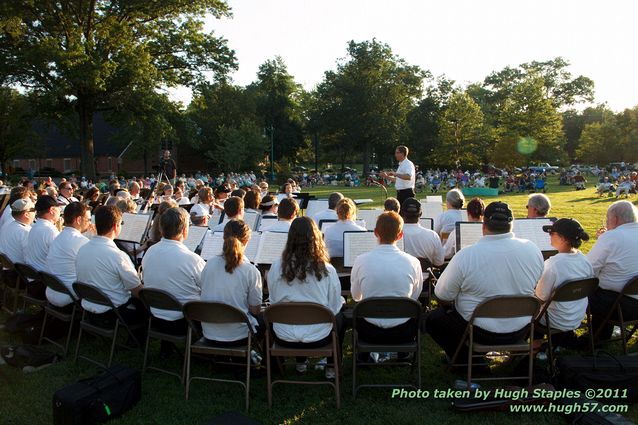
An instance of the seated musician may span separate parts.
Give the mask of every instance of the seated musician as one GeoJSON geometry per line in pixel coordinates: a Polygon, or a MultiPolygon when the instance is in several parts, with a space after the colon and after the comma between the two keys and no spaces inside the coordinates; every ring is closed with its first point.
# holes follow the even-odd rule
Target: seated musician
{"type": "MultiPolygon", "coordinates": [[[[595,276],[599,278],[599,286],[595,293],[588,298],[595,332],[604,325],[599,335],[600,340],[610,339],[614,328],[610,325],[602,323],[617,298],[619,293],[631,277],[638,275],[638,255],[636,255],[636,242],[638,238],[638,209],[630,201],[616,201],[608,208],[606,216],[606,229],[598,230],[598,239],[586,256],[592,265],[595,276]]],[[[638,296],[626,295],[621,300],[620,305],[624,320],[638,320],[638,296]]],[[[615,312],[613,318],[617,317],[615,312]]]]}
{"type": "Polygon", "coordinates": [[[231,192],[230,196],[238,197],[242,199],[244,199],[246,192],[244,189],[238,188],[236,189],[235,189],[231,192]]]}
{"type": "Polygon", "coordinates": [[[78,202],[78,199],[73,196],[73,187],[71,183],[67,181],[65,181],[60,184],[59,189],[59,195],[57,201],[59,205],[65,206],[72,202],[78,202]]]}
{"type": "Polygon", "coordinates": [[[259,210],[261,211],[262,216],[277,217],[277,213],[279,202],[276,197],[270,195],[266,195],[261,201],[259,206],[259,210]]]}
{"type": "MultiPolygon", "coordinates": [[[[583,241],[589,240],[589,236],[583,229],[578,221],[568,218],[563,218],[558,220],[551,225],[543,226],[543,230],[550,234],[552,246],[559,252],[545,261],[543,273],[535,289],[536,296],[544,302],[548,301],[554,289],[564,282],[570,280],[591,278],[594,274],[593,269],[586,257],[578,249],[583,241]]],[[[573,330],[578,329],[586,313],[587,299],[568,302],[554,302],[549,306],[547,311],[549,315],[551,327],[564,332],[552,335],[552,341],[556,346],[571,342],[574,336],[573,330]]],[[[548,326],[544,316],[539,319],[542,326],[548,326]]]]}
{"type": "Polygon", "coordinates": [[[263,181],[259,183],[260,193],[262,200],[265,196],[269,195],[269,186],[267,182],[263,181]]]}
{"type": "Polygon", "coordinates": [[[178,204],[179,205],[186,205],[190,204],[190,200],[187,198],[179,187],[176,187],[173,197],[178,204]]]}
{"type": "Polygon", "coordinates": [[[337,220],[338,218],[335,210],[338,202],[345,197],[339,192],[334,192],[329,195],[328,200],[328,209],[318,212],[312,217],[318,225],[321,220],[337,220]]]}
{"type": "MultiPolygon", "coordinates": [[[[320,232],[314,221],[307,217],[298,217],[291,224],[286,245],[281,258],[273,263],[267,276],[270,300],[272,304],[291,302],[309,302],[321,304],[335,313],[339,343],[342,343],[345,332],[343,316],[340,312],[344,302],[341,296],[341,286],[336,270],[329,262],[329,257],[320,232]]],[[[311,348],[322,347],[331,341],[330,336],[331,324],[297,325],[274,324],[274,338],[278,345],[293,348],[311,348]]],[[[306,359],[297,358],[297,372],[304,373],[307,368],[306,359]]],[[[335,377],[333,368],[326,368],[326,378],[335,377]]],[[[329,364],[334,360],[328,359],[329,364]]]]}
{"type": "Polygon", "coordinates": [[[140,198],[140,185],[137,181],[133,181],[129,184],[128,188],[130,195],[131,199],[136,203],[140,203],[144,200],[140,198]]]}
{"type": "Polygon", "coordinates": [[[215,201],[213,205],[216,209],[223,210],[223,205],[225,201],[230,195],[232,191],[230,187],[226,184],[222,184],[215,189],[214,192],[215,201]]]}
{"type": "Polygon", "coordinates": [[[259,192],[253,190],[249,190],[246,194],[244,198],[245,213],[251,212],[249,213],[261,214],[259,208],[261,200],[261,196],[259,192]]]}
{"type": "Polygon", "coordinates": [[[28,242],[28,237],[32,227],[32,224],[35,218],[35,206],[30,197],[18,199],[11,204],[10,209],[13,220],[6,223],[0,233],[0,252],[4,254],[14,263],[26,263],[25,254],[29,249],[28,242]]]}
{"type": "Polygon", "coordinates": [[[297,202],[292,198],[283,198],[280,203],[277,212],[278,221],[265,229],[265,231],[278,232],[288,232],[290,228],[291,223],[297,216],[299,212],[299,208],[297,202]]]}
{"type": "Polygon", "coordinates": [[[446,195],[446,200],[447,210],[439,215],[434,228],[435,232],[441,237],[443,244],[450,234],[455,228],[455,223],[463,220],[461,209],[465,200],[465,199],[462,193],[459,189],[451,189],[446,195]]]}
{"type": "MultiPolygon", "coordinates": [[[[222,254],[209,259],[202,273],[201,280],[201,300],[218,302],[230,305],[244,312],[248,317],[254,332],[261,338],[264,332],[263,321],[260,314],[262,299],[262,281],[261,274],[257,268],[248,261],[244,254],[245,249],[250,239],[251,231],[248,225],[242,220],[231,220],[224,226],[224,241],[222,254]]],[[[246,343],[247,327],[243,324],[204,324],[202,326],[204,337],[214,343],[224,345],[242,345],[246,343]]]]}
{"type": "MultiPolygon", "coordinates": [[[[358,256],[353,265],[351,276],[351,291],[353,299],[357,302],[372,297],[405,297],[417,300],[422,290],[423,280],[421,264],[418,259],[402,251],[396,246],[396,242],[403,237],[403,221],[397,212],[385,212],[378,216],[374,232],[379,244],[372,251],[358,256]]],[[[399,319],[364,319],[357,323],[358,332],[361,339],[371,343],[404,343],[412,340],[419,325],[414,319],[399,319]]],[[[367,353],[359,360],[367,361],[367,353]]]]}
{"type": "Polygon", "coordinates": [[[85,202],[90,208],[92,210],[96,209],[97,207],[101,205],[99,201],[100,195],[100,191],[97,187],[93,187],[89,189],[87,193],[85,202]]]}
{"type": "MultiPolygon", "coordinates": [[[[473,198],[467,205],[467,213],[469,222],[482,222],[484,213],[485,206],[483,200],[479,198],[473,198]]],[[[456,252],[456,229],[454,229],[449,235],[444,245],[445,257],[447,259],[451,259],[456,252]]]]}
{"type": "Polygon", "coordinates": [[[191,207],[190,213],[198,217],[202,217],[205,216],[210,217],[212,214],[212,204],[214,201],[213,190],[209,187],[203,187],[199,189],[197,197],[198,202],[191,207]]]}
{"type": "Polygon", "coordinates": [[[551,203],[549,198],[544,194],[540,193],[537,193],[529,195],[527,204],[526,208],[528,213],[526,218],[542,218],[546,217],[549,212],[551,208],[551,203]]]}
{"type": "Polygon", "coordinates": [[[2,229],[6,223],[14,220],[12,216],[12,210],[10,206],[19,199],[25,198],[29,198],[30,194],[29,190],[25,187],[21,186],[17,186],[12,188],[9,195],[9,201],[0,218],[0,234],[2,234],[2,229]]]}
{"type": "Polygon", "coordinates": [[[419,222],[422,212],[422,207],[420,202],[414,198],[407,198],[401,207],[401,215],[404,221],[403,230],[403,239],[405,252],[415,257],[426,259],[433,265],[438,266],[444,263],[443,247],[437,234],[432,230],[422,227],[419,222]]]}
{"type": "MultiPolygon", "coordinates": [[[[33,225],[28,235],[27,244],[27,248],[24,252],[26,263],[38,271],[47,271],[47,257],[51,243],[58,236],[59,232],[56,226],[60,218],[60,211],[56,199],[49,196],[40,196],[35,205],[37,219],[33,225]]],[[[29,293],[36,298],[45,299],[45,285],[41,282],[27,285],[29,293]]]]}
{"type": "MultiPolygon", "coordinates": [[[[148,249],[142,260],[144,287],[163,290],[174,296],[182,305],[188,301],[199,300],[201,291],[201,274],[206,264],[200,256],[190,251],[182,242],[188,237],[189,227],[189,214],[184,209],[172,207],[166,210],[159,219],[162,239],[148,249]]],[[[151,309],[155,318],[154,323],[158,331],[176,335],[185,335],[187,328],[187,324],[181,312],[151,309]]],[[[172,345],[162,340],[161,353],[166,354],[170,352],[172,345]]]]}
{"type": "MultiPolygon", "coordinates": [[[[483,236],[477,243],[458,252],[452,259],[436,284],[435,293],[438,299],[444,302],[454,302],[454,306],[441,305],[428,316],[426,324],[427,331],[444,350],[449,358],[453,357],[476,306],[487,299],[503,295],[520,295],[533,296],[535,286],[543,271],[543,256],[538,247],[531,241],[515,238],[512,232],[512,213],[507,203],[493,202],[486,207],[483,225],[483,236]]],[[[529,331],[528,326],[531,319],[524,317],[510,319],[480,319],[476,321],[474,329],[475,341],[484,344],[505,344],[517,341],[525,337],[529,331]]],[[[467,359],[467,348],[460,351],[460,359],[467,359]]]]}
{"type": "MultiPolygon", "coordinates": [[[[142,286],[134,265],[128,255],[122,251],[115,245],[114,240],[120,234],[122,223],[122,214],[117,208],[104,206],[96,209],[95,214],[95,223],[97,235],[79,249],[76,259],[76,271],[78,281],[101,289],[112,302],[129,326],[143,322],[147,317],[146,310],[137,297],[142,286]]],[[[115,318],[114,313],[104,306],[82,300],[82,306],[88,313],[88,317],[91,322],[99,326],[111,326],[115,318]]]]}
{"type": "Polygon", "coordinates": [[[397,199],[393,197],[388,197],[384,202],[384,211],[387,212],[391,211],[393,212],[400,213],[401,206],[398,200],[399,199],[397,199]]]}
{"type": "MultiPolygon", "coordinates": [[[[45,271],[57,277],[67,288],[73,294],[72,284],[77,281],[76,272],[76,260],[77,254],[80,248],[90,240],[81,234],[86,232],[91,225],[90,209],[84,203],[76,202],[66,206],[63,213],[64,219],[64,228],[60,233],[52,242],[49,248],[46,262],[47,268],[45,271]]],[[[50,303],[57,307],[63,307],[70,306],[73,301],[70,297],[47,287],[46,292],[46,297],[50,303]]]]}
{"type": "Polygon", "coordinates": [[[152,223],[151,228],[149,232],[147,240],[139,250],[142,251],[147,248],[160,241],[161,237],[160,220],[161,215],[167,210],[174,207],[178,207],[177,203],[173,199],[160,203],[158,207],[152,223]]]}
{"type": "Polygon", "coordinates": [[[326,229],[324,233],[324,238],[329,254],[331,258],[339,257],[343,257],[343,235],[345,231],[366,231],[366,229],[356,224],[354,220],[356,216],[357,212],[356,206],[352,200],[348,198],[342,198],[337,204],[335,209],[339,220],[326,229]]]}
{"type": "MultiPolygon", "coordinates": [[[[244,213],[244,202],[242,198],[233,196],[226,199],[224,203],[224,209],[225,217],[229,220],[239,220],[243,219],[244,213]]],[[[226,223],[219,223],[210,229],[214,232],[223,232],[226,223]]]]}

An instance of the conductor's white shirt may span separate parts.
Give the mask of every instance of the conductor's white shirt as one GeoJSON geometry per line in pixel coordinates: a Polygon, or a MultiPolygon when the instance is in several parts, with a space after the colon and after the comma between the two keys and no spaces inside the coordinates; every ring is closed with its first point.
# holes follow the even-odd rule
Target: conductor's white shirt
{"type": "MultiPolygon", "coordinates": [[[[325,264],[329,274],[319,281],[313,273],[308,273],[304,282],[298,279],[288,282],[283,279],[282,272],[281,259],[277,259],[272,265],[267,277],[270,300],[272,304],[291,302],[310,302],[320,304],[326,307],[336,315],[341,309],[345,301],[341,296],[341,285],[335,268],[329,264],[325,264]]],[[[278,338],[291,342],[313,342],[318,341],[328,336],[332,328],[332,324],[296,325],[288,325],[274,323],[274,331],[278,338]]]]}
{"type": "MultiPolygon", "coordinates": [[[[436,284],[435,293],[438,298],[445,301],[454,301],[456,310],[465,320],[469,321],[477,305],[489,298],[502,295],[519,295],[534,296],[534,289],[543,271],[544,264],[542,254],[538,247],[531,241],[515,238],[514,233],[509,233],[483,236],[475,245],[461,249],[452,259],[436,284]]],[[[529,317],[507,319],[477,319],[475,324],[485,330],[497,333],[511,333],[519,330],[531,322],[529,317]]]]}
{"type": "MultiPolygon", "coordinates": [[[[67,288],[74,295],[72,284],[77,281],[76,268],[76,258],[80,248],[90,241],[76,229],[72,227],[64,227],[58,236],[54,239],[49,248],[47,259],[47,266],[48,272],[58,278],[67,288]]],[[[47,287],[46,292],[47,299],[54,305],[59,307],[63,307],[69,304],[73,301],[69,296],[53,290],[47,287]]]]}
{"type": "Polygon", "coordinates": [[[406,174],[410,176],[410,180],[405,180],[397,177],[395,182],[395,186],[396,190],[411,189],[415,188],[415,183],[416,173],[414,164],[408,159],[406,158],[400,162],[397,171],[396,169],[396,174],[406,174]]]}
{"type": "Polygon", "coordinates": [[[47,271],[47,258],[50,246],[54,239],[58,236],[59,232],[55,225],[51,221],[44,219],[38,219],[33,225],[29,234],[27,243],[29,248],[25,251],[25,257],[26,263],[38,271],[47,271]]]}
{"type": "MultiPolygon", "coordinates": [[[[620,292],[629,279],[638,273],[638,256],[636,252],[636,243],[638,240],[638,223],[626,223],[604,233],[599,238],[587,255],[588,258],[593,267],[594,273],[599,279],[599,288],[620,292]]],[[[633,298],[638,299],[638,296],[630,296],[633,298]]]]}
{"type": "MultiPolygon", "coordinates": [[[[180,303],[184,304],[189,301],[199,300],[201,291],[201,274],[206,263],[200,256],[193,253],[181,242],[163,238],[158,243],[150,247],[144,256],[142,262],[144,287],[163,290],[174,296],[180,303]]],[[[158,318],[169,321],[174,321],[183,318],[182,311],[171,311],[152,308],[151,313],[158,318]]]]}
{"type": "Polygon", "coordinates": [[[405,252],[415,257],[428,259],[433,265],[438,266],[444,263],[444,251],[439,236],[432,230],[424,228],[418,223],[405,223],[403,227],[403,234],[404,248],[405,252]]]}
{"type": "MultiPolygon", "coordinates": [[[[131,290],[136,288],[141,284],[134,266],[129,256],[118,248],[111,239],[101,236],[95,236],[87,243],[81,247],[76,258],[77,281],[97,287],[105,292],[116,308],[127,303],[131,296],[131,290]]],[[[108,307],[82,300],[82,306],[85,310],[95,313],[103,313],[109,311],[108,307]]]]}
{"type": "MultiPolygon", "coordinates": [[[[422,291],[423,279],[421,265],[418,259],[402,251],[394,244],[381,244],[369,252],[358,256],[355,260],[351,274],[351,293],[354,300],[358,301],[373,297],[405,297],[417,300],[422,291]]],[[[377,326],[384,328],[390,328],[406,323],[408,319],[399,318],[397,319],[364,319],[377,326]]]]}

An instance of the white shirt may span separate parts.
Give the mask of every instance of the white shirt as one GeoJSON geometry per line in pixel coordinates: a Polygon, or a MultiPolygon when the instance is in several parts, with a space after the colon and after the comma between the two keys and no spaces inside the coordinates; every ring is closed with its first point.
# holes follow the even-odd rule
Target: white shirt
{"type": "MultiPolygon", "coordinates": [[[[71,293],[75,294],[71,285],[77,281],[76,272],[76,260],[77,254],[80,248],[90,241],[76,229],[72,227],[64,227],[58,236],[54,239],[49,248],[47,259],[47,271],[58,278],[67,288],[71,293]]],[[[50,303],[59,307],[63,307],[69,304],[73,301],[69,296],[53,290],[47,287],[46,292],[46,296],[50,303]]]]}
{"type": "MultiPolygon", "coordinates": [[[[249,307],[262,305],[262,281],[261,274],[255,266],[249,263],[245,256],[242,263],[229,274],[225,269],[225,259],[221,256],[214,256],[207,262],[202,275],[202,290],[201,297],[202,301],[210,301],[219,302],[230,305],[246,313],[255,332],[257,324],[256,318],[249,313],[249,307]]],[[[247,337],[247,328],[245,324],[236,323],[228,324],[212,324],[202,323],[203,334],[208,339],[218,341],[236,341],[247,337]]]]}
{"type": "Polygon", "coordinates": [[[187,197],[183,196],[180,198],[175,200],[178,204],[179,205],[186,205],[190,204],[190,200],[187,197]]]}
{"type": "Polygon", "coordinates": [[[456,252],[456,229],[453,230],[453,231],[449,233],[448,237],[443,247],[444,251],[444,255],[445,259],[451,259],[454,255],[456,252]]]}
{"type": "Polygon", "coordinates": [[[69,198],[67,198],[63,197],[65,196],[59,195],[57,199],[58,204],[65,206],[69,204],[74,202],[78,202],[78,199],[72,196],[69,198]]]}
{"type": "MultiPolygon", "coordinates": [[[[489,298],[501,295],[522,295],[533,296],[535,286],[543,271],[544,264],[542,254],[538,247],[531,241],[515,238],[512,232],[504,234],[483,236],[476,244],[462,249],[452,259],[439,279],[435,288],[435,293],[438,298],[445,301],[455,301],[455,309],[468,322],[477,305],[489,298]]],[[[529,318],[520,317],[511,319],[476,319],[475,324],[485,330],[497,333],[510,333],[520,330],[530,322],[529,318]]]]}
{"type": "Polygon", "coordinates": [[[14,220],[5,224],[0,233],[0,252],[4,254],[14,263],[25,263],[25,253],[27,249],[28,239],[28,235],[32,227],[16,220],[14,220]]]}
{"type": "MultiPolygon", "coordinates": [[[[393,244],[381,244],[369,252],[358,256],[355,260],[351,274],[351,293],[354,300],[358,301],[373,297],[404,297],[417,300],[422,290],[423,279],[421,266],[418,259],[402,251],[393,244]]],[[[406,323],[408,319],[397,318],[399,319],[364,319],[380,328],[390,328],[406,323]]]]}
{"type": "Polygon", "coordinates": [[[435,220],[436,225],[434,231],[439,234],[444,233],[451,233],[455,228],[455,223],[463,220],[462,210],[458,209],[449,209],[439,215],[438,220],[435,220]]]}
{"type": "Polygon", "coordinates": [[[58,236],[59,232],[55,225],[51,221],[44,219],[38,219],[33,225],[29,234],[27,243],[28,247],[25,252],[25,257],[26,263],[38,271],[47,271],[47,257],[50,246],[54,239],[58,236]]]}
{"type": "MultiPolygon", "coordinates": [[[[175,297],[180,303],[184,304],[189,301],[199,300],[201,289],[201,274],[206,263],[203,259],[186,248],[182,242],[162,238],[159,242],[148,249],[142,260],[143,274],[143,280],[146,288],[160,289],[166,291],[175,297]]],[[[164,310],[151,308],[153,315],[163,320],[174,321],[183,318],[182,312],[164,310]]]]}
{"type": "MultiPolygon", "coordinates": [[[[318,280],[314,274],[308,273],[304,282],[298,279],[288,282],[283,279],[282,274],[281,258],[273,263],[267,277],[270,300],[272,304],[291,302],[309,302],[321,304],[329,309],[336,315],[341,309],[345,301],[341,296],[341,285],[335,268],[329,264],[325,264],[329,274],[318,280]]],[[[292,342],[313,342],[318,341],[328,336],[332,328],[331,324],[299,325],[289,325],[274,323],[274,330],[279,339],[292,342]]]]}
{"type": "Polygon", "coordinates": [[[272,225],[262,230],[263,231],[288,233],[291,225],[291,221],[283,220],[280,219],[277,221],[272,225]]]}
{"type": "Polygon", "coordinates": [[[410,180],[405,180],[397,177],[395,182],[395,186],[396,190],[410,189],[414,189],[415,185],[415,181],[416,175],[415,166],[409,159],[405,158],[404,160],[400,162],[397,171],[396,169],[396,174],[406,174],[410,176],[410,180]]]}
{"type": "Polygon", "coordinates": [[[366,231],[365,228],[358,225],[352,220],[339,220],[326,229],[324,236],[325,243],[331,258],[339,257],[343,257],[343,235],[345,231],[366,231]]]}
{"type": "MultiPolygon", "coordinates": [[[[638,240],[638,223],[626,223],[604,233],[599,238],[587,255],[587,257],[593,267],[594,273],[599,279],[599,288],[620,292],[629,279],[638,273],[638,255],[636,251],[636,243],[638,240]]],[[[638,296],[632,296],[632,298],[638,299],[638,296]]]]}
{"type": "MultiPolygon", "coordinates": [[[[582,279],[593,277],[593,268],[585,256],[580,251],[576,253],[559,253],[551,257],[545,261],[544,270],[535,290],[536,296],[543,301],[547,301],[556,287],[569,280],[582,279]]],[[[552,302],[549,306],[547,311],[549,315],[552,328],[558,329],[564,331],[568,331],[577,329],[585,316],[588,302],[587,297],[581,300],[566,302],[552,302]]],[[[545,315],[539,319],[543,325],[546,325],[545,315]]]]}
{"type": "MultiPolygon", "coordinates": [[[[79,249],[76,260],[77,281],[98,287],[106,294],[116,307],[126,304],[131,296],[130,290],[137,288],[141,283],[134,266],[129,256],[118,248],[111,239],[101,236],[96,236],[79,249]]],[[[108,307],[99,305],[82,300],[82,306],[85,310],[95,313],[103,313],[109,311],[108,307]]]]}
{"type": "Polygon", "coordinates": [[[0,229],[2,229],[6,223],[11,222],[9,221],[14,221],[13,217],[11,213],[11,209],[9,205],[7,205],[2,214],[0,218],[0,229]]]}
{"type": "Polygon", "coordinates": [[[327,209],[317,213],[312,217],[314,221],[318,224],[319,224],[321,220],[338,220],[338,217],[335,210],[331,209],[327,209]]]}
{"type": "Polygon", "coordinates": [[[432,264],[437,266],[443,264],[444,260],[444,253],[439,236],[432,230],[424,228],[418,223],[405,223],[403,227],[403,234],[404,248],[405,252],[415,257],[428,259],[432,264]]]}

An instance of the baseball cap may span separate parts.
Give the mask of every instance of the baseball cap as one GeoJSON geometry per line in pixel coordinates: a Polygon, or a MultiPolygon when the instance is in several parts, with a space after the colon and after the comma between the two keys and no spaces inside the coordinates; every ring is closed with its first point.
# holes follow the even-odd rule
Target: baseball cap
{"type": "Polygon", "coordinates": [[[485,221],[508,223],[513,220],[512,212],[507,203],[501,202],[492,202],[485,208],[484,217],[485,221]]]}
{"type": "Polygon", "coordinates": [[[22,199],[15,200],[11,206],[11,210],[14,212],[35,211],[35,206],[31,199],[27,198],[22,198],[22,199]]]}
{"type": "Polygon", "coordinates": [[[555,222],[551,225],[547,225],[542,227],[543,231],[549,233],[555,232],[561,235],[569,240],[588,240],[589,236],[584,230],[578,221],[570,218],[561,218],[555,222]]]}
{"type": "Polygon", "coordinates": [[[422,211],[421,203],[417,199],[413,198],[408,198],[402,203],[400,211],[407,215],[420,215],[422,211]]]}

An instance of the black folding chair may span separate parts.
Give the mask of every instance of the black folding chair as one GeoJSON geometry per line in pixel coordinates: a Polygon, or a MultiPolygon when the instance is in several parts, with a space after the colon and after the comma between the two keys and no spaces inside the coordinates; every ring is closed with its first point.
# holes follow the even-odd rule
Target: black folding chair
{"type": "Polygon", "coordinates": [[[21,263],[15,263],[15,269],[17,273],[22,280],[25,286],[25,290],[22,295],[23,301],[23,309],[25,309],[27,305],[35,305],[42,308],[46,307],[47,301],[45,297],[39,298],[29,294],[29,287],[32,285],[38,285],[42,284],[42,280],[40,272],[39,272],[29,265],[21,263]]]}
{"type": "Polygon", "coordinates": [[[16,271],[14,263],[4,254],[0,254],[0,264],[2,267],[2,273],[4,284],[2,307],[6,312],[11,314],[16,313],[21,290],[24,288],[24,283],[16,271]],[[13,309],[8,308],[7,303],[9,293],[13,298],[13,309]]]}
{"type": "Polygon", "coordinates": [[[624,296],[629,296],[638,295],[638,275],[629,279],[622,289],[601,325],[594,333],[594,340],[597,340],[599,335],[606,324],[610,324],[615,326],[619,326],[621,334],[619,338],[612,338],[608,341],[613,341],[621,339],[623,347],[624,354],[627,354],[627,341],[632,337],[636,330],[638,323],[638,319],[634,320],[625,320],[621,306],[621,302],[624,296]],[[629,334],[627,332],[627,326],[633,326],[633,328],[629,334]],[[617,319],[613,319],[614,313],[617,315],[617,319]]]}
{"type": "Polygon", "coordinates": [[[39,344],[42,344],[42,341],[46,341],[60,348],[63,352],[63,356],[67,355],[70,343],[74,323],[78,306],[78,301],[74,295],[57,277],[45,272],[41,272],[41,277],[44,284],[52,290],[68,296],[73,300],[71,304],[72,308],[71,313],[65,313],[55,306],[48,302],[44,309],[44,316],[41,333],[39,339],[39,344]],[[67,334],[65,344],[63,345],[52,339],[45,336],[46,327],[48,316],[51,316],[68,324],[69,328],[67,334]]]}

